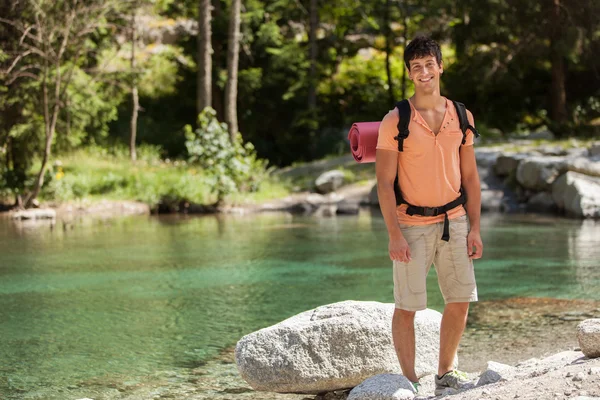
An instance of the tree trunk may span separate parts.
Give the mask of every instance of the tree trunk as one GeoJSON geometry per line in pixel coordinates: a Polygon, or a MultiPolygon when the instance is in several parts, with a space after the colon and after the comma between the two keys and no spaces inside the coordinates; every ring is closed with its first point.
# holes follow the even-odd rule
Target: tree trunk
{"type": "Polygon", "coordinates": [[[560,48],[560,42],[562,39],[562,29],[563,25],[560,0],[553,0],[552,17],[552,27],[553,31],[551,36],[550,47],[551,75],[552,79],[551,88],[551,111],[550,113],[552,121],[560,125],[566,122],[568,116],[566,102],[565,75],[565,59],[560,48]]]}
{"type": "Polygon", "coordinates": [[[211,12],[212,8],[210,0],[199,0],[199,28],[197,41],[198,57],[197,61],[198,67],[197,90],[197,113],[199,114],[204,108],[212,106],[212,59],[211,28],[211,12]]]}
{"type": "Polygon", "coordinates": [[[310,0],[309,44],[309,59],[310,63],[308,97],[308,105],[309,111],[314,112],[316,109],[316,84],[317,79],[316,75],[317,69],[317,57],[318,51],[316,33],[318,26],[318,4],[317,0],[310,0]]]}
{"type": "Polygon", "coordinates": [[[55,130],[58,114],[60,110],[60,105],[59,100],[61,76],[60,65],[57,60],[55,84],[55,96],[52,116],[50,116],[49,105],[48,85],[47,83],[49,67],[47,61],[43,67],[44,75],[42,86],[43,95],[42,98],[44,113],[45,136],[46,136],[44,152],[40,170],[36,178],[33,190],[26,198],[24,202],[25,209],[31,207],[39,194],[44,182],[44,177],[51,154],[51,147],[55,130]]]}
{"type": "Polygon", "coordinates": [[[237,107],[238,64],[239,58],[240,30],[240,14],[241,0],[232,0],[230,13],[228,46],[227,69],[228,76],[225,91],[225,122],[227,123],[231,142],[233,143],[238,132],[237,107]]]}
{"type": "MultiPolygon", "coordinates": [[[[403,27],[403,45],[406,47],[408,40],[408,22],[407,11],[404,10],[402,15],[403,27]]],[[[406,96],[407,68],[404,64],[403,66],[403,70],[401,84],[401,98],[405,100],[406,96]]]]}
{"type": "Polygon", "coordinates": [[[131,70],[133,75],[132,92],[132,114],[130,124],[130,144],[129,142],[130,157],[131,161],[136,161],[137,157],[136,152],[137,123],[139,107],[139,100],[137,84],[136,63],[135,55],[136,41],[136,18],[137,4],[134,2],[132,15],[131,28],[132,35],[131,40],[131,70]]]}
{"type": "Polygon", "coordinates": [[[385,46],[386,56],[385,60],[388,88],[389,105],[395,104],[392,76],[391,71],[391,66],[390,57],[393,50],[392,47],[392,35],[389,18],[390,18],[391,6],[391,0],[386,0],[385,8],[384,13],[384,24],[385,46]]]}

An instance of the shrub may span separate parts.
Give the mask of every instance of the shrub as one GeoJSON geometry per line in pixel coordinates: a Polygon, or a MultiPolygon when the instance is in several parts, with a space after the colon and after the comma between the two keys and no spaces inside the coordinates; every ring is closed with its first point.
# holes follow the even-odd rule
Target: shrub
{"type": "Polygon", "coordinates": [[[188,125],[184,126],[189,163],[198,165],[207,172],[207,177],[217,197],[217,203],[221,203],[227,195],[244,191],[257,191],[262,183],[268,176],[270,171],[267,167],[267,160],[258,159],[254,146],[248,142],[244,144],[241,136],[238,132],[232,144],[225,122],[220,124],[216,118],[216,112],[211,108],[207,107],[198,115],[198,127],[195,131],[188,125]]]}

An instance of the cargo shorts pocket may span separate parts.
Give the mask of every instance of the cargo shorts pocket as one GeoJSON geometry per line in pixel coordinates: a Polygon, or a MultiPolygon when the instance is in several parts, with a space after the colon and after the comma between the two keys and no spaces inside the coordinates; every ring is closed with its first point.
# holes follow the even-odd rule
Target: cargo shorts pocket
{"type": "Polygon", "coordinates": [[[414,238],[407,238],[411,253],[411,261],[407,263],[399,263],[404,267],[406,280],[409,290],[414,294],[419,294],[426,291],[426,272],[427,268],[426,263],[426,244],[424,235],[422,234],[414,238]]]}
{"type": "Polygon", "coordinates": [[[450,232],[450,239],[452,262],[456,280],[460,283],[466,285],[475,284],[475,277],[473,263],[468,254],[467,240],[468,230],[468,225],[466,217],[461,217],[455,221],[451,221],[450,232]]]}

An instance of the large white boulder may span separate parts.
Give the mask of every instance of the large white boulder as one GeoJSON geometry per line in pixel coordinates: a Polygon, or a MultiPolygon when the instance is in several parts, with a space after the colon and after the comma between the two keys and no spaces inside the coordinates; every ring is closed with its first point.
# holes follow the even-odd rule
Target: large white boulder
{"type": "MultiPolygon", "coordinates": [[[[355,387],[369,377],[385,373],[402,374],[393,344],[390,328],[395,305],[375,302],[345,301],[322,306],[299,314],[270,327],[265,328],[242,337],[237,344],[235,354],[238,369],[243,379],[255,390],[279,392],[314,393],[355,387]]],[[[416,355],[416,374],[420,376],[436,373],[439,349],[439,330],[442,316],[439,312],[427,309],[417,312],[415,319],[416,355]]]]}
{"type": "Polygon", "coordinates": [[[600,177],[600,161],[596,158],[581,157],[577,157],[572,159],[568,160],[567,165],[568,170],[591,176],[600,177]]]}
{"type": "Polygon", "coordinates": [[[502,177],[510,175],[516,170],[518,166],[521,161],[527,158],[527,154],[516,153],[518,154],[512,154],[509,153],[498,156],[493,167],[494,173],[498,176],[502,177]]]}
{"type": "Polygon", "coordinates": [[[567,212],[567,214],[579,217],[596,218],[600,217],[600,178],[569,171],[558,178],[552,186],[552,195],[557,206],[567,212]]]}
{"type": "Polygon", "coordinates": [[[412,383],[404,376],[396,374],[380,374],[367,379],[352,390],[346,400],[412,400],[415,396],[415,392],[412,383]]]}
{"type": "Polygon", "coordinates": [[[566,157],[561,157],[546,156],[542,157],[532,157],[520,161],[517,168],[516,179],[524,188],[534,190],[543,190],[549,187],[561,173],[565,172],[567,168],[566,157]]]}
{"type": "Polygon", "coordinates": [[[593,319],[588,319],[581,322],[577,328],[577,336],[582,352],[589,358],[595,358],[600,357],[600,318],[593,319]]]}

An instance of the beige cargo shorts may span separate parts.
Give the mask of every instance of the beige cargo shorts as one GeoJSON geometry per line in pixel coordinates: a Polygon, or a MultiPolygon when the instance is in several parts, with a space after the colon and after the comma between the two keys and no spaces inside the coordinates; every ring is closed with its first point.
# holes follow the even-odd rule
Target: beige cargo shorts
{"type": "Polygon", "coordinates": [[[406,263],[398,261],[393,262],[394,291],[395,307],[401,309],[411,311],[418,311],[427,308],[426,278],[433,263],[438,276],[438,283],[445,303],[464,302],[473,302],[478,300],[473,262],[469,258],[467,248],[468,221],[466,215],[460,217],[450,220],[450,240],[446,242],[440,239],[443,233],[443,222],[425,225],[412,225],[400,224],[400,228],[410,248],[411,256],[411,261],[406,263]]]}

